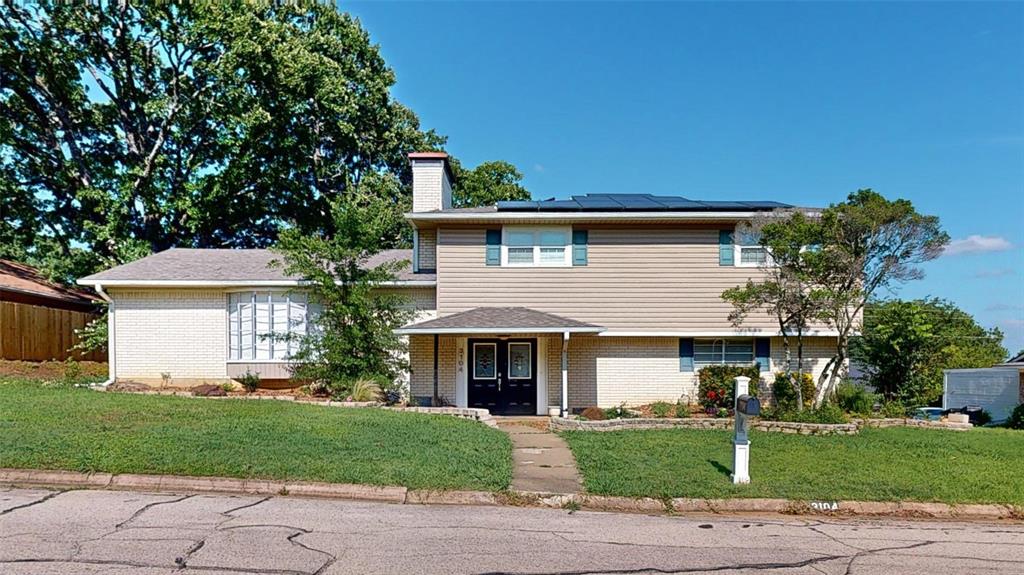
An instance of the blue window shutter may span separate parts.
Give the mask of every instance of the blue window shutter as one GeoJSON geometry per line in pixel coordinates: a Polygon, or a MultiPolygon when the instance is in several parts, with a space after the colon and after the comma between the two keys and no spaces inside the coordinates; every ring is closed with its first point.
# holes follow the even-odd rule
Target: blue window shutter
{"type": "Polygon", "coordinates": [[[679,368],[681,372],[694,372],[694,340],[691,338],[679,338],[679,368]]]}
{"type": "Polygon", "coordinates": [[[760,372],[765,372],[770,371],[770,357],[771,351],[770,338],[755,338],[755,360],[759,365],[760,372]]]}
{"type": "Polygon", "coordinates": [[[573,230],[572,235],[572,266],[587,266],[588,236],[588,230],[573,230]]]}
{"type": "Polygon", "coordinates": [[[719,260],[720,266],[734,266],[734,261],[733,234],[732,230],[719,230],[719,260]]]}
{"type": "Polygon", "coordinates": [[[491,229],[486,231],[486,266],[499,266],[501,262],[501,229],[491,229]]]}

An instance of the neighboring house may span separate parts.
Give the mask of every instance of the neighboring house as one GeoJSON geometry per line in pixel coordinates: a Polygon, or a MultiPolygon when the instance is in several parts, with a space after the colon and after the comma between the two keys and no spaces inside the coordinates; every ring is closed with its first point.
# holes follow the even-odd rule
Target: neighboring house
{"type": "Polygon", "coordinates": [[[46,279],[37,269],[22,263],[0,259],[0,359],[33,361],[62,360],[69,358],[104,361],[105,353],[90,353],[83,355],[68,350],[77,342],[75,331],[82,328],[98,314],[100,300],[88,292],[59,285],[46,279]]]}
{"type": "MultiPolygon", "coordinates": [[[[694,201],[678,197],[618,194],[581,196],[568,200],[505,202],[482,208],[452,209],[450,171],[445,153],[412,153],[413,211],[406,216],[414,228],[414,249],[381,254],[382,259],[408,258],[412,264],[390,287],[413,296],[422,317],[398,331],[409,338],[412,394],[425,401],[443,401],[509,414],[543,414],[593,405],[608,406],[696,398],[696,373],[702,366],[716,363],[759,364],[766,379],[782,364],[782,345],[775,319],[754,313],[738,329],[727,320],[732,307],[720,298],[721,291],[763,275],[764,249],[734,242],[736,226],[770,210],[789,207],[775,202],[694,201]]],[[[265,265],[274,256],[262,250],[170,250],[81,280],[112,300],[112,376],[127,379],[158,379],[162,373],[194,380],[236,377],[250,369],[266,377],[287,377],[287,347],[273,345],[258,336],[288,325],[303,331],[309,307],[296,287],[300,283],[265,265]]],[[[835,332],[812,328],[804,348],[810,368],[817,377],[835,348],[835,332]]]]}
{"type": "Polygon", "coordinates": [[[1006,362],[989,368],[944,370],[944,379],[942,405],[943,409],[956,409],[971,406],[978,406],[989,412],[995,422],[1005,421],[1017,405],[1024,403],[1024,352],[1006,362]]]}

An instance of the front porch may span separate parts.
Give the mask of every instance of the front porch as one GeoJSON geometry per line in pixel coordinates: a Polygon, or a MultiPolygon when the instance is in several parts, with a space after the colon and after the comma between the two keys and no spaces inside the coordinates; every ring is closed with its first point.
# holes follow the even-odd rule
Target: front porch
{"type": "Polygon", "coordinates": [[[423,403],[437,405],[448,403],[459,407],[484,408],[496,415],[541,416],[567,414],[570,406],[569,378],[570,362],[569,345],[572,338],[593,337],[604,328],[525,308],[478,308],[409,326],[397,332],[409,337],[410,383],[412,395],[423,403]]]}

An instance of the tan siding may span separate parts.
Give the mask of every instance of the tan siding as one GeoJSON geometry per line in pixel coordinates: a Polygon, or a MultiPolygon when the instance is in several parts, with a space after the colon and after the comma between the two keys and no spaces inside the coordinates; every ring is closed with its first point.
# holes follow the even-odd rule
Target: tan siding
{"type": "MultiPolygon", "coordinates": [[[[543,268],[512,268],[485,265],[485,227],[444,227],[439,230],[437,303],[440,316],[483,306],[523,306],[601,325],[609,329],[637,331],[676,330],[735,330],[727,318],[732,307],[720,298],[722,291],[761,275],[757,268],[725,267],[718,265],[718,228],[693,226],[685,228],[663,226],[635,227],[589,226],[588,266],[579,267],[543,268]]],[[[775,323],[766,314],[752,314],[742,327],[775,330],[775,323]]]]}

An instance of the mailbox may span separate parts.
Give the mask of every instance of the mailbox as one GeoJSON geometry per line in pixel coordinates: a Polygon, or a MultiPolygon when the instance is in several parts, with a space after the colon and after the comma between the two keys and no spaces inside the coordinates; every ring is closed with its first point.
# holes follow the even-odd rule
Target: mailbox
{"type": "Polygon", "coordinates": [[[741,395],[737,398],[736,407],[737,412],[741,413],[748,416],[756,416],[760,415],[761,409],[760,403],[758,398],[750,395],[741,395]]]}

